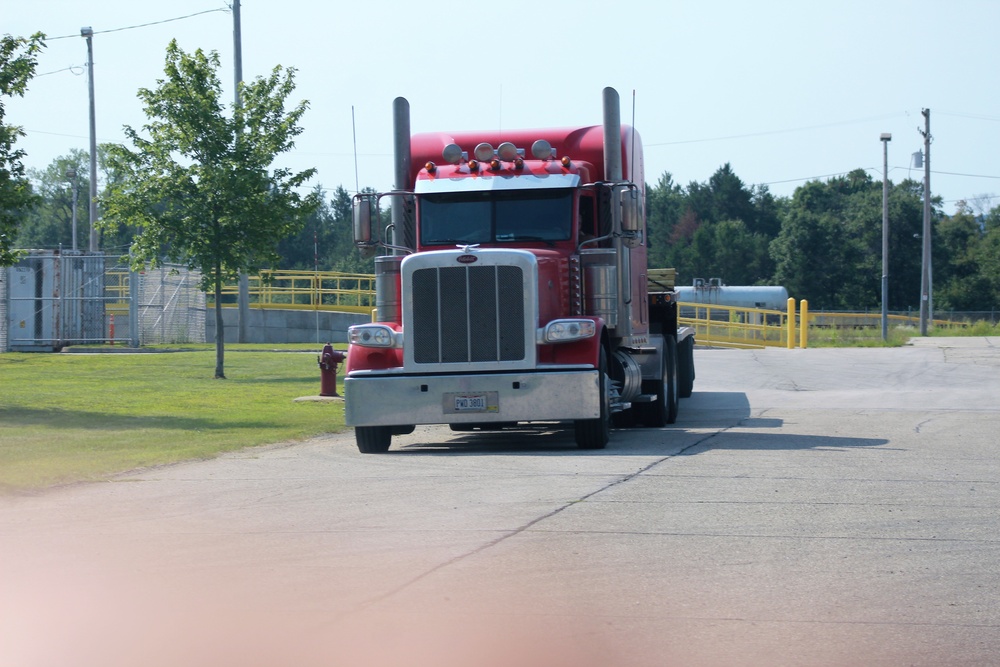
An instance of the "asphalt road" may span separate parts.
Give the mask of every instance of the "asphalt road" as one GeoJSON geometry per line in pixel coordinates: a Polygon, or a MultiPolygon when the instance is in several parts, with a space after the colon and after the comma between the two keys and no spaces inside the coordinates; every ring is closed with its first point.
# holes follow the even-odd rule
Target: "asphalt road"
{"type": "Polygon", "coordinates": [[[0,666],[364,666],[831,665],[1000,665],[1000,339],[926,339],[903,349],[697,350],[695,395],[683,401],[677,425],[657,430],[616,430],[608,450],[577,451],[570,433],[541,429],[460,435],[435,426],[397,439],[388,455],[359,455],[350,433],[127,475],[108,482],[0,499],[0,666]]]}

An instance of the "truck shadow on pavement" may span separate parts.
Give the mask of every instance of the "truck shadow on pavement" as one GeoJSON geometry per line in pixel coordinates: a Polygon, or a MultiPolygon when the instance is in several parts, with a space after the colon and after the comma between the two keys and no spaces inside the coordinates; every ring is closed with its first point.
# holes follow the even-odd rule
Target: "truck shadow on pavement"
{"type": "Polygon", "coordinates": [[[614,428],[608,446],[600,450],[581,450],[575,445],[572,425],[553,423],[524,424],[495,431],[452,432],[441,428],[418,427],[414,434],[396,440],[390,454],[465,455],[518,454],[533,456],[626,456],[631,455],[674,456],[698,454],[712,449],[781,450],[841,450],[851,448],[884,446],[888,439],[804,434],[786,431],[783,419],[753,415],[747,395],[741,392],[699,392],[682,401],[676,424],[660,428],[614,428]]]}

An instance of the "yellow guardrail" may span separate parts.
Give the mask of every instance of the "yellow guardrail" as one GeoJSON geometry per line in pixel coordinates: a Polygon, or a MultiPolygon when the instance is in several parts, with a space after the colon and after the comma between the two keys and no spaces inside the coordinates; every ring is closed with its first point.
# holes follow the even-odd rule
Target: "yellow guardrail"
{"type": "MultiPolygon", "coordinates": [[[[280,270],[269,270],[248,278],[250,308],[271,308],[343,311],[369,314],[376,304],[374,275],[333,272],[319,272],[280,270]]],[[[235,307],[239,292],[237,284],[226,284],[222,290],[224,307],[235,307]]],[[[210,293],[209,301],[214,302],[210,293]]]]}
{"type": "MultiPolygon", "coordinates": [[[[788,310],[776,310],[680,302],[679,325],[694,328],[699,344],[726,347],[759,348],[768,347],[807,348],[809,328],[871,328],[880,326],[881,313],[809,313],[807,302],[788,299],[788,310]]],[[[250,307],[342,311],[370,314],[376,306],[375,275],[365,274],[278,270],[270,270],[249,278],[250,307]]],[[[649,269],[650,291],[672,290],[676,277],[672,269],[649,269]]],[[[128,272],[108,272],[117,277],[110,280],[106,288],[108,292],[119,294],[123,304],[128,294],[128,272]]],[[[238,296],[238,285],[229,283],[222,290],[224,307],[235,307],[238,296]]],[[[919,325],[918,318],[901,315],[888,315],[890,321],[894,326],[919,325]]],[[[934,320],[933,325],[953,325],[962,323],[934,320]]],[[[209,305],[213,302],[212,295],[207,294],[209,305]]]]}
{"type": "MultiPolygon", "coordinates": [[[[754,308],[746,308],[718,305],[679,302],[679,325],[691,327],[695,330],[697,343],[727,347],[760,348],[768,346],[787,347],[789,338],[788,313],[784,311],[754,308]]],[[[795,321],[794,310],[791,321],[795,321]]],[[[794,332],[791,337],[794,343],[794,332]]]]}

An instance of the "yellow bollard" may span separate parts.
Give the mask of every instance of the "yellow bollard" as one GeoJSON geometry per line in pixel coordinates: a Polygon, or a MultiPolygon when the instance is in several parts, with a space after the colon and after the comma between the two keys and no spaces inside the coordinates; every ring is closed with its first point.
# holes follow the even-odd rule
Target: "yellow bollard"
{"type": "Polygon", "coordinates": [[[787,301],[787,349],[794,349],[795,345],[795,317],[796,307],[794,298],[789,297],[787,301]]]}
{"type": "Polygon", "coordinates": [[[806,349],[808,345],[808,301],[804,299],[800,303],[800,348],[806,349]]]}

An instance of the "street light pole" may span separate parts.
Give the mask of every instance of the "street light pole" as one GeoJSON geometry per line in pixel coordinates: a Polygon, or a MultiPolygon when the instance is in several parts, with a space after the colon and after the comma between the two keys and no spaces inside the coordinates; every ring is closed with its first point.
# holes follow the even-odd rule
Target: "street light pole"
{"type": "Polygon", "coordinates": [[[883,190],[882,213],[882,266],[881,289],[881,335],[883,342],[887,341],[888,325],[888,282],[889,260],[889,243],[888,210],[887,147],[892,137],[891,133],[882,133],[880,139],[883,144],[883,190]]]}
{"type": "Polygon", "coordinates": [[[90,173],[90,193],[89,214],[90,220],[89,251],[93,253],[97,252],[97,235],[95,225],[97,217],[97,158],[96,135],[96,120],[93,63],[93,48],[92,44],[93,32],[92,27],[82,27],[80,35],[86,38],[88,55],[89,94],[90,173]]]}

